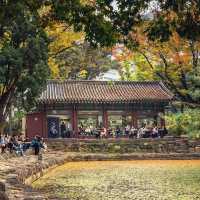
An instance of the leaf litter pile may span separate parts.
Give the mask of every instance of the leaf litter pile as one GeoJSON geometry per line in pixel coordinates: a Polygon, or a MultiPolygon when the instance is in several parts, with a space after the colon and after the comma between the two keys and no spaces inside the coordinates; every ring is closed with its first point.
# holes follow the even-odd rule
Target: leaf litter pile
{"type": "Polygon", "coordinates": [[[70,162],[54,169],[33,183],[33,187],[41,190],[48,194],[51,198],[56,196],[57,199],[82,200],[126,200],[128,199],[135,200],[193,200],[200,199],[200,161],[196,160],[167,161],[161,160],[150,160],[146,161],[99,161],[77,162],[70,162]]]}

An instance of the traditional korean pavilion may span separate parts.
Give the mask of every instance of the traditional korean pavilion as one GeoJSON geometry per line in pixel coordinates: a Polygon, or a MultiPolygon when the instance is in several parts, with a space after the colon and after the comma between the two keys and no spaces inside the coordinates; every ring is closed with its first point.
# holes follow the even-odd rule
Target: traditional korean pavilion
{"type": "Polygon", "coordinates": [[[27,122],[26,132],[28,137],[32,137],[37,134],[45,138],[58,137],[62,137],[62,124],[65,124],[66,129],[70,131],[70,137],[79,137],[79,127],[84,127],[85,130],[94,128],[103,127],[108,130],[118,127],[122,128],[128,125],[136,127],[140,127],[143,123],[148,124],[154,123],[160,126],[164,126],[164,120],[161,116],[165,111],[166,106],[168,106],[173,97],[172,93],[168,90],[162,82],[157,82],[151,81],[145,82],[123,81],[84,81],[68,80],[64,81],[54,80],[49,80],[38,100],[37,112],[28,114],[26,122],[27,122]]]}

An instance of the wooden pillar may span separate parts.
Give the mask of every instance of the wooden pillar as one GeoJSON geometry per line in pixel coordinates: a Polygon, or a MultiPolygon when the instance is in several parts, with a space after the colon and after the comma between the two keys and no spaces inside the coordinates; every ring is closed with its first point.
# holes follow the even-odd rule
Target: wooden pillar
{"type": "Polygon", "coordinates": [[[138,127],[137,120],[138,117],[137,112],[132,112],[132,116],[131,114],[132,118],[132,127],[133,125],[136,129],[138,127]]]}
{"type": "Polygon", "coordinates": [[[158,114],[154,115],[154,125],[157,126],[158,124],[158,114]]]}
{"type": "Polygon", "coordinates": [[[78,135],[78,121],[77,110],[75,106],[73,107],[72,116],[72,124],[73,132],[73,136],[77,137],[78,135]]]}
{"type": "Polygon", "coordinates": [[[160,125],[161,127],[165,127],[165,120],[164,115],[165,117],[165,112],[163,110],[162,115],[162,117],[160,119],[160,125]]]}
{"type": "Polygon", "coordinates": [[[108,127],[108,115],[107,110],[103,109],[103,127],[107,128],[106,129],[107,131],[108,127]]]}
{"type": "Polygon", "coordinates": [[[99,124],[98,119],[98,115],[96,115],[96,128],[98,128],[99,124]]]}

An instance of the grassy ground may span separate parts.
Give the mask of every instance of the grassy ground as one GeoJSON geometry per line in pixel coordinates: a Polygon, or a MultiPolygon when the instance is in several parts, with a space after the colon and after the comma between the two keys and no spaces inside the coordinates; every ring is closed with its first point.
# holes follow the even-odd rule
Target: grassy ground
{"type": "Polygon", "coordinates": [[[33,183],[33,187],[39,188],[46,192],[51,196],[57,196],[57,200],[63,198],[73,200],[128,200],[126,199],[137,200],[189,200],[200,199],[200,161],[164,161],[156,160],[154,161],[105,161],[83,162],[78,162],[68,163],[62,166],[56,168],[35,182],[33,183]]]}

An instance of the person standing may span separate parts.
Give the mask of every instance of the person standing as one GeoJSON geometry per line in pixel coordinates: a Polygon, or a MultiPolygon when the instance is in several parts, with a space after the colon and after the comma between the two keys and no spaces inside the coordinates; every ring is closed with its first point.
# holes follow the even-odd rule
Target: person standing
{"type": "Polygon", "coordinates": [[[44,147],[42,143],[41,137],[39,136],[34,136],[36,137],[32,140],[31,145],[31,146],[34,150],[34,154],[37,155],[39,155],[40,151],[41,148],[45,148],[44,147]]]}
{"type": "Polygon", "coordinates": [[[62,138],[66,137],[66,126],[63,120],[60,127],[61,133],[61,137],[64,137],[62,138]]]}
{"type": "Polygon", "coordinates": [[[1,135],[0,138],[0,139],[1,153],[5,153],[6,146],[6,142],[5,135],[1,135]]]}
{"type": "Polygon", "coordinates": [[[69,138],[70,138],[70,136],[72,132],[72,126],[70,120],[67,122],[66,129],[67,129],[66,132],[66,137],[69,138]]]}

